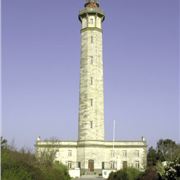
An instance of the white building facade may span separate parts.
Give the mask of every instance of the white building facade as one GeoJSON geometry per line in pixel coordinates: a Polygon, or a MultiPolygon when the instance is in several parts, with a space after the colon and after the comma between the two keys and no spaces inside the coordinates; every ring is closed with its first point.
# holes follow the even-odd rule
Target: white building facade
{"type": "Polygon", "coordinates": [[[80,89],[79,112],[79,118],[78,141],[44,141],[40,139],[36,140],[36,150],[38,155],[46,151],[51,151],[55,152],[55,161],[60,162],[68,166],[69,169],[73,169],[80,168],[81,174],[92,173],[101,174],[103,170],[117,170],[128,166],[135,167],[142,170],[146,167],[146,153],[147,145],[144,138],[136,141],[104,141],[104,101],[103,78],[103,52],[102,23],[105,18],[104,12],[101,9],[97,0],[87,0],[84,9],[81,10],[79,14],[79,19],[81,23],[81,52],[80,75],[80,89]]]}

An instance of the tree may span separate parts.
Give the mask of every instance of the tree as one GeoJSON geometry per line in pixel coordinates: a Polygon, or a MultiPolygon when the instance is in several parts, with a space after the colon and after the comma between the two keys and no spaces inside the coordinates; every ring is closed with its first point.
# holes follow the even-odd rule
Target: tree
{"type": "Polygon", "coordinates": [[[49,166],[52,166],[54,162],[56,155],[57,150],[55,149],[45,148],[45,149],[40,151],[38,155],[36,155],[36,156],[40,163],[45,164],[49,166]]]}
{"type": "Polygon", "coordinates": [[[177,144],[176,147],[174,154],[174,156],[177,158],[175,159],[180,159],[180,144],[177,144]]]}
{"type": "Polygon", "coordinates": [[[155,166],[157,162],[157,157],[158,159],[157,154],[157,153],[155,149],[151,146],[148,151],[147,158],[147,165],[148,167],[153,166],[155,166]]]}
{"type": "Polygon", "coordinates": [[[176,156],[176,153],[175,153],[177,149],[177,146],[175,142],[169,139],[164,139],[166,140],[160,139],[157,144],[157,149],[158,157],[161,162],[164,161],[171,161],[175,160],[176,156]]]}

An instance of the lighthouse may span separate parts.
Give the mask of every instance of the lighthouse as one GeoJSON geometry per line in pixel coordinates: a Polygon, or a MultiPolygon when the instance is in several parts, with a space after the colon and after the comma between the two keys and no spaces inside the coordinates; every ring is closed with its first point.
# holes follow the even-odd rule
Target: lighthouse
{"type": "Polygon", "coordinates": [[[40,156],[46,152],[49,153],[53,153],[55,158],[54,161],[61,163],[68,167],[70,176],[75,177],[80,176],[80,174],[90,174],[103,175],[103,177],[107,178],[109,173],[113,171],[128,167],[128,166],[138,168],[136,169],[144,170],[146,166],[147,146],[146,140],[144,138],[137,140],[115,140],[115,138],[110,141],[105,140],[104,135],[104,102],[103,55],[103,30],[102,25],[105,19],[105,15],[99,4],[98,0],[86,0],[84,7],[79,13],[78,17],[81,25],[80,32],[81,43],[80,46],[80,78],[79,101],[79,108],[78,135],[78,139],[70,141],[58,140],[55,141],[51,140],[43,140],[38,138],[35,145],[36,147],[36,152],[37,156],[40,156]]]}
{"type": "Polygon", "coordinates": [[[81,10],[79,14],[79,19],[81,23],[81,31],[80,29],[81,37],[81,49],[80,72],[80,87],[79,110],[79,141],[90,140],[104,140],[104,105],[103,70],[103,53],[102,40],[103,40],[102,36],[103,32],[102,28],[102,24],[105,18],[104,12],[100,9],[99,4],[97,0],[87,0],[84,6],[84,9],[81,10]]]}

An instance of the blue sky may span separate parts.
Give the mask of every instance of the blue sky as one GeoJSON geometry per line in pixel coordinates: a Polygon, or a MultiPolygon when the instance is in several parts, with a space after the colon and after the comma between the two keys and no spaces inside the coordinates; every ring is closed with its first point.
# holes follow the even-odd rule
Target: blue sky
{"type": "MultiPolygon", "coordinates": [[[[78,112],[79,90],[80,48],[80,23],[78,20],[78,11],[83,8],[84,0],[2,0],[2,131],[2,135],[10,141],[14,140],[17,147],[33,147],[36,137],[40,136],[44,139],[54,137],[64,140],[77,140],[78,134],[78,112]]],[[[118,0],[108,1],[102,0],[100,4],[106,15],[103,25],[104,76],[105,102],[105,132],[106,140],[112,140],[112,134],[113,120],[116,120],[116,140],[133,140],[140,139],[143,135],[147,140],[149,145],[153,145],[161,138],[169,138],[179,142],[180,137],[179,132],[180,127],[179,120],[179,13],[179,7],[178,0],[118,0]]]]}

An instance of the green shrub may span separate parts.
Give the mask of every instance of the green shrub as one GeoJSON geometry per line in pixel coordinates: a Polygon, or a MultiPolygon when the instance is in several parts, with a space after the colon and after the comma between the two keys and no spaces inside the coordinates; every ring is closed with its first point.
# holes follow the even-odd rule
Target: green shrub
{"type": "Polygon", "coordinates": [[[166,167],[165,165],[165,172],[163,176],[161,176],[165,179],[169,179],[174,180],[180,179],[180,158],[178,158],[172,162],[168,163],[166,167]]]}
{"type": "Polygon", "coordinates": [[[146,170],[138,179],[139,180],[161,180],[161,177],[158,173],[155,167],[150,167],[147,169],[146,170]]]}
{"type": "Polygon", "coordinates": [[[141,173],[138,169],[132,168],[125,168],[127,169],[122,169],[116,172],[114,172],[110,173],[108,180],[136,180],[139,176],[141,173]]]}
{"type": "Polygon", "coordinates": [[[2,178],[4,180],[12,180],[12,176],[13,178],[13,180],[21,180],[25,179],[27,180],[31,180],[31,178],[29,174],[23,169],[13,169],[11,170],[4,170],[2,178]]]}
{"type": "Polygon", "coordinates": [[[49,166],[41,165],[41,169],[45,178],[45,180],[54,180],[59,179],[64,180],[68,180],[70,179],[67,168],[64,165],[60,164],[56,164],[58,163],[54,164],[51,166],[49,166]]]}
{"type": "Polygon", "coordinates": [[[32,179],[39,179],[39,180],[43,179],[42,174],[42,173],[39,168],[35,165],[36,163],[36,161],[33,155],[29,153],[22,153],[8,149],[3,149],[2,152],[1,156],[2,172],[2,179],[6,180],[10,179],[12,180],[12,176],[13,178],[13,180],[16,179],[22,180],[25,179],[29,180],[32,179]]]}
{"type": "Polygon", "coordinates": [[[42,162],[36,159],[34,154],[32,154],[29,152],[21,151],[21,152],[14,150],[9,149],[7,148],[3,148],[1,154],[1,170],[2,180],[55,180],[59,179],[64,180],[69,180],[70,178],[67,169],[64,165],[60,164],[42,162]]]}

